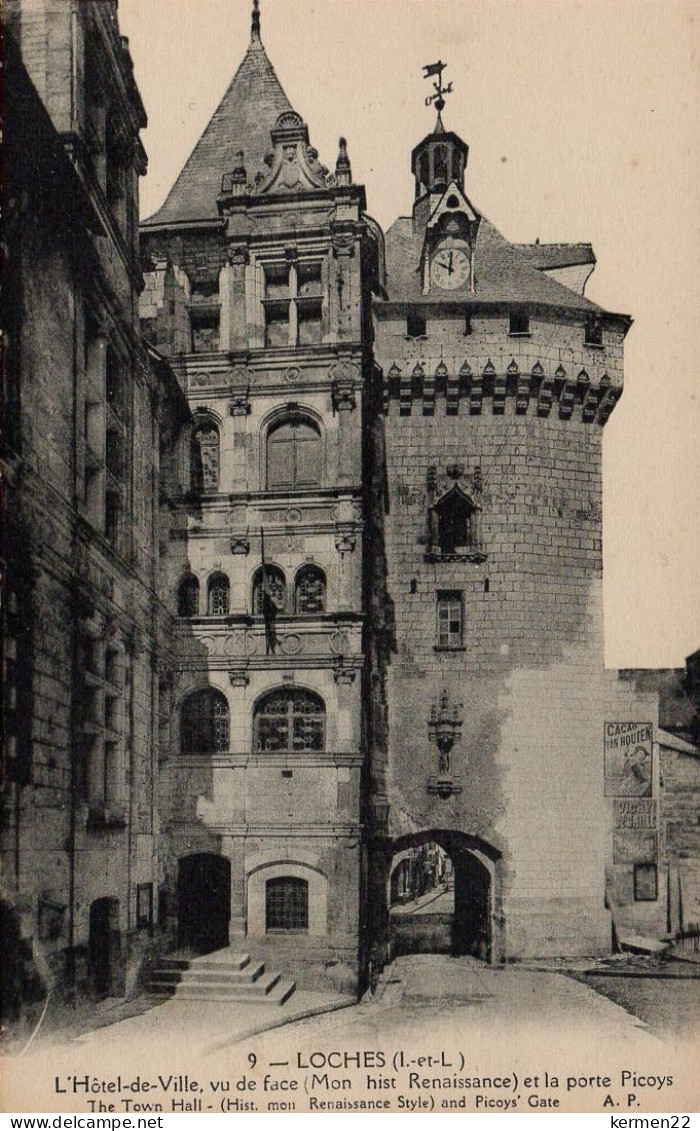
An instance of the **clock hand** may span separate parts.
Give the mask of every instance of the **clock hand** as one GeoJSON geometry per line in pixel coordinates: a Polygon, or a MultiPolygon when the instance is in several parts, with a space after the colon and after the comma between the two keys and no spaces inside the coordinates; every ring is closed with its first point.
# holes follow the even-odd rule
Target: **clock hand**
{"type": "Polygon", "coordinates": [[[452,264],[453,258],[453,254],[450,250],[449,255],[448,274],[452,274],[453,272],[453,268],[452,264]]]}

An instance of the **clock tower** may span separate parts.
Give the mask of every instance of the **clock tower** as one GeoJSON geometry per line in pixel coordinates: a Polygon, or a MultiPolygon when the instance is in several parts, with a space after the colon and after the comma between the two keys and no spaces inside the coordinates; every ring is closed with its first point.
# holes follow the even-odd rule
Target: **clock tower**
{"type": "Polygon", "coordinates": [[[464,179],[468,156],[468,146],[453,131],[445,131],[439,112],[435,129],[413,149],[411,165],[415,180],[415,199],[413,209],[413,231],[423,237],[420,270],[423,294],[439,296],[441,292],[471,292],[474,288],[475,269],[474,254],[480,218],[464,193],[464,179]]]}
{"type": "Polygon", "coordinates": [[[602,310],[582,293],[596,259],[589,245],[525,245],[510,243],[471,202],[465,180],[469,147],[443,125],[443,62],[426,67],[426,77],[435,76],[436,125],[410,155],[416,190],[411,215],[399,216],[386,233],[386,284],[373,300],[375,365],[383,388],[384,415],[380,451],[388,493],[383,531],[385,574],[370,587],[371,600],[384,588],[393,634],[384,662],[385,743],[377,742],[372,758],[372,937],[378,953],[402,945],[394,914],[383,916],[383,892],[399,890],[406,861],[440,851],[451,858],[453,889],[452,950],[497,960],[552,954],[590,954],[609,950],[611,926],[604,902],[604,876],[611,867],[611,804],[604,798],[603,733],[605,719],[633,717],[638,710],[604,669],[601,576],[601,434],[622,389],[622,345],[630,319],[602,310]]]}

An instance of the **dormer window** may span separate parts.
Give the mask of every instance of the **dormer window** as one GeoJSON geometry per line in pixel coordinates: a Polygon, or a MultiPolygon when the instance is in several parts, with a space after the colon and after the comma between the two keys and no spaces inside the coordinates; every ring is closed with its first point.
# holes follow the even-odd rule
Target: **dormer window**
{"type": "Polygon", "coordinates": [[[413,309],[407,312],[406,323],[406,336],[413,339],[426,337],[426,319],[425,315],[422,311],[413,309]]]}
{"type": "Polygon", "coordinates": [[[527,312],[521,311],[514,311],[510,313],[509,322],[509,334],[513,336],[530,335],[530,320],[527,312]]]}

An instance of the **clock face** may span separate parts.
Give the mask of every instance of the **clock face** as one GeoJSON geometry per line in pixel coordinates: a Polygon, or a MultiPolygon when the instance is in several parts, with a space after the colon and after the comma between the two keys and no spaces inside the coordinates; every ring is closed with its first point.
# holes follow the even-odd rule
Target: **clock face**
{"type": "Polygon", "coordinates": [[[432,282],[441,289],[451,290],[468,285],[470,274],[470,260],[467,252],[461,248],[442,248],[433,256],[430,269],[432,282]]]}

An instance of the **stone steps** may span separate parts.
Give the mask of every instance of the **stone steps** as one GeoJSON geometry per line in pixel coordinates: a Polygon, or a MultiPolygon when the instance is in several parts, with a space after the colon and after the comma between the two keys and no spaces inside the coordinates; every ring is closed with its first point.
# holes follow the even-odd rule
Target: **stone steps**
{"type": "Polygon", "coordinates": [[[249,954],[234,954],[226,949],[209,955],[193,957],[176,954],[162,959],[152,976],[147,988],[150,994],[169,998],[248,1002],[282,1005],[296,989],[295,981],[283,977],[279,971],[266,972],[265,962],[251,962],[249,954]]]}

